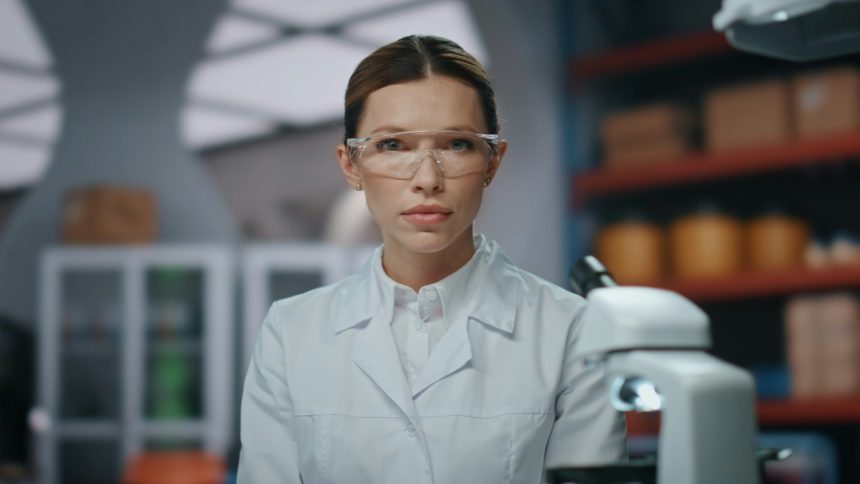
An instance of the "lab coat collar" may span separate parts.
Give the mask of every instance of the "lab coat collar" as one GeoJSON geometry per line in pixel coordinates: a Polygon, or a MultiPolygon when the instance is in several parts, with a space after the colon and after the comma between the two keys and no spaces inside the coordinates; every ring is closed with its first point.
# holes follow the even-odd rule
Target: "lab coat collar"
{"type": "Polygon", "coordinates": [[[507,334],[513,334],[515,327],[517,305],[529,300],[530,296],[525,282],[517,269],[511,262],[508,256],[495,241],[486,240],[483,245],[484,249],[481,254],[483,274],[476,274],[477,291],[471,292],[473,296],[468,314],[470,318],[507,334]]]}
{"type": "MultiPolygon", "coordinates": [[[[474,283],[476,288],[467,292],[473,297],[466,315],[470,318],[508,334],[512,334],[515,326],[517,304],[530,298],[524,280],[509,258],[495,241],[488,240],[482,235],[477,235],[476,240],[475,268],[469,282],[474,283]]],[[[382,246],[378,246],[359,273],[346,285],[344,302],[340,305],[335,322],[335,331],[339,333],[359,325],[388,312],[388,307],[394,303],[385,296],[385,288],[383,282],[373,275],[373,265],[381,256],[382,246]]]]}

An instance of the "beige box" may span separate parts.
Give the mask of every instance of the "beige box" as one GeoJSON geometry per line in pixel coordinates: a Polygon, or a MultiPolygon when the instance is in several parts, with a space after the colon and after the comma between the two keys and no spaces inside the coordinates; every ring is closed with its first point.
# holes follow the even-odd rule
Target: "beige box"
{"type": "Polygon", "coordinates": [[[65,195],[62,219],[62,240],[67,243],[76,244],[126,244],[151,243],[157,239],[157,218],[155,197],[149,192],[138,188],[107,185],[99,185],[73,190],[65,195]]]}
{"type": "Polygon", "coordinates": [[[663,136],[645,140],[641,140],[625,143],[617,143],[606,145],[603,164],[609,169],[618,169],[683,159],[693,151],[692,145],[688,140],[675,136],[663,136]]]}
{"type": "Polygon", "coordinates": [[[835,293],[820,298],[818,318],[820,364],[819,375],[822,395],[843,395],[860,393],[860,302],[852,293],[835,293]]]}
{"type": "Polygon", "coordinates": [[[793,78],[791,85],[795,130],[798,137],[806,138],[852,131],[860,129],[860,71],[850,66],[845,66],[836,69],[802,74],[793,78]]]}
{"type": "Polygon", "coordinates": [[[664,103],[649,105],[622,112],[614,113],[604,119],[601,129],[601,137],[604,149],[604,165],[611,168],[617,168],[679,159],[690,153],[693,149],[692,135],[693,131],[693,118],[687,109],[671,104],[664,103]]]}
{"type": "Polygon", "coordinates": [[[820,381],[819,377],[821,362],[818,340],[819,334],[819,298],[812,296],[803,296],[793,298],[786,303],[784,314],[785,340],[786,347],[785,351],[791,374],[791,395],[795,398],[813,397],[820,392],[820,381]]]}
{"type": "Polygon", "coordinates": [[[778,144],[786,141],[791,137],[789,91],[788,84],[780,80],[772,80],[713,90],[706,94],[704,120],[705,142],[708,150],[717,151],[778,144]]]}
{"type": "Polygon", "coordinates": [[[611,114],[604,119],[601,132],[602,139],[606,144],[624,143],[669,135],[675,135],[681,137],[688,137],[692,134],[693,119],[688,110],[676,105],[665,103],[658,103],[644,106],[611,114]]]}

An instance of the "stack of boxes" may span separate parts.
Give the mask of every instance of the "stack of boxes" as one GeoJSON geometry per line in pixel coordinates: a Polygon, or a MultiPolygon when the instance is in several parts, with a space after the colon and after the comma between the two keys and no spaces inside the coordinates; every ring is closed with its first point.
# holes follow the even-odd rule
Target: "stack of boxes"
{"type": "Polygon", "coordinates": [[[605,164],[607,168],[613,169],[664,162],[682,158],[693,151],[693,117],[684,107],[668,104],[654,104],[607,117],[603,124],[601,134],[605,149],[605,164]]]}
{"type": "Polygon", "coordinates": [[[791,374],[791,393],[793,398],[840,396],[860,393],[860,300],[852,293],[836,293],[823,295],[797,297],[787,302],[785,314],[786,354],[791,374]]]}
{"type": "MultiPolygon", "coordinates": [[[[800,74],[789,80],[769,79],[722,87],[706,92],[702,108],[702,137],[705,151],[716,152],[775,145],[797,139],[804,139],[852,131],[860,129],[860,71],[849,65],[821,71],[800,74]]],[[[611,114],[604,119],[601,132],[604,150],[604,165],[608,170],[682,159],[694,150],[695,119],[687,108],[671,104],[654,104],[611,114]]]]}

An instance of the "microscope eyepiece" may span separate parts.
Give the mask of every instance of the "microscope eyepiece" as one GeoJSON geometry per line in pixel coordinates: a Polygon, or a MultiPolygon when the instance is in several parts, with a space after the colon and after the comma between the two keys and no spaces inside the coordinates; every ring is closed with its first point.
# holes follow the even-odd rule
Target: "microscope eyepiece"
{"type": "Polygon", "coordinates": [[[592,290],[596,288],[607,287],[615,287],[617,284],[612,277],[610,273],[597,258],[591,255],[587,255],[575,263],[572,267],[569,274],[571,286],[575,292],[585,297],[592,290]]]}

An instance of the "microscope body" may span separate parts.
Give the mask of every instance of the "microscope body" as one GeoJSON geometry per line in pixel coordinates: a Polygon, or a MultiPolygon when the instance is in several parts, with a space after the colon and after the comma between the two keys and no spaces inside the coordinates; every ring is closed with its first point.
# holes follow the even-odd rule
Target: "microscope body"
{"type": "Polygon", "coordinates": [[[704,312],[679,294],[663,290],[638,287],[605,287],[592,290],[588,295],[589,303],[583,315],[581,334],[574,348],[575,353],[590,363],[600,362],[604,367],[614,405],[621,411],[662,409],[657,465],[657,484],[759,484],[759,472],[756,454],[757,430],[753,381],[748,372],[720,360],[705,352],[710,347],[709,322],[704,312]]]}

